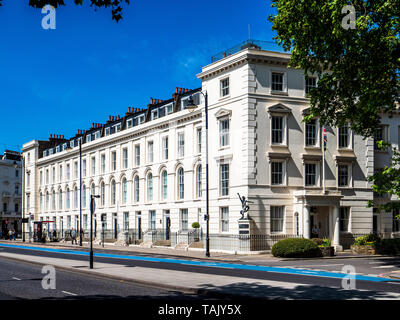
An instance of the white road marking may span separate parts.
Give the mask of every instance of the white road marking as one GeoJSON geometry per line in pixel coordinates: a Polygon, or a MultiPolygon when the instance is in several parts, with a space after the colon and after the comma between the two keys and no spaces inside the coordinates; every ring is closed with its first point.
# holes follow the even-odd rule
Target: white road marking
{"type": "Polygon", "coordinates": [[[384,266],[372,267],[370,268],[377,269],[392,268],[396,268],[396,266],[392,265],[386,266],[388,265],[384,266]]]}
{"type": "Polygon", "coordinates": [[[381,264],[384,262],[379,261],[381,262],[369,262],[369,264],[381,264]]]}
{"type": "Polygon", "coordinates": [[[21,279],[16,277],[12,277],[12,279],[20,281],[21,279]]]}
{"type": "Polygon", "coordinates": [[[328,264],[326,265],[305,265],[295,266],[298,267],[323,267],[336,266],[340,266],[345,264],[328,264]]]}
{"type": "Polygon", "coordinates": [[[77,296],[77,294],[66,291],[62,291],[62,293],[74,296],[77,296]]]}

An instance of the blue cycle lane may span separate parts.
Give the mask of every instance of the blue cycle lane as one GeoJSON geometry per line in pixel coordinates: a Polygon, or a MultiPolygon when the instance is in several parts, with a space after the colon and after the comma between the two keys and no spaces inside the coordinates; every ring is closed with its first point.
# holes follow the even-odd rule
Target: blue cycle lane
{"type": "MultiPolygon", "coordinates": [[[[120,259],[124,259],[151,262],[159,262],[175,264],[188,265],[202,267],[225,268],[243,270],[259,271],[277,273],[290,274],[306,276],[322,277],[344,279],[342,278],[376,282],[400,282],[400,280],[390,279],[378,277],[362,275],[356,275],[325,271],[320,271],[304,269],[298,269],[282,267],[264,266],[230,263],[218,262],[198,261],[179,259],[162,258],[141,256],[100,253],[95,252],[93,257],[98,257],[120,259]]],[[[0,247],[4,247],[28,250],[56,253],[61,253],[73,255],[89,256],[89,252],[63,249],[43,248],[33,247],[20,245],[4,244],[0,244],[0,247]]]]}

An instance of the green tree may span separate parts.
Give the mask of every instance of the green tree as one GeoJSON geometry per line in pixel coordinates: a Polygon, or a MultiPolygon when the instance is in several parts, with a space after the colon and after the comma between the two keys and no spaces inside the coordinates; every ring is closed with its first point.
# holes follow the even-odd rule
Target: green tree
{"type": "Polygon", "coordinates": [[[373,136],[375,128],[379,125],[382,113],[389,114],[395,110],[400,97],[399,90],[400,44],[399,40],[400,28],[399,24],[400,0],[376,0],[372,1],[356,0],[352,2],[344,0],[272,0],[272,7],[276,8],[277,14],[268,18],[277,34],[275,39],[286,50],[291,52],[290,66],[305,70],[305,74],[318,74],[318,87],[310,92],[311,117],[319,117],[324,125],[341,126],[349,120],[352,129],[363,136],[373,136]],[[355,11],[355,29],[348,28],[348,12],[342,13],[343,6],[353,4],[355,11]]]}
{"type": "MultiPolygon", "coordinates": [[[[111,8],[112,18],[114,20],[117,22],[122,19],[123,5],[125,4],[129,5],[131,0],[87,0],[90,1],[90,6],[95,8],[95,10],[102,8],[111,8]]],[[[46,5],[51,5],[56,8],[60,6],[65,6],[64,0],[29,0],[29,6],[36,8],[42,8],[46,5]]],[[[82,5],[85,0],[74,0],[75,5],[82,5]]],[[[3,0],[0,0],[0,6],[4,5],[3,4],[3,0]]]]}
{"type": "MultiPolygon", "coordinates": [[[[322,125],[341,127],[348,122],[353,130],[365,138],[373,136],[381,121],[381,115],[390,116],[399,111],[400,29],[399,22],[400,0],[356,0],[352,1],[340,0],[272,0],[272,7],[276,9],[276,13],[268,18],[277,34],[274,39],[287,51],[291,51],[290,67],[303,69],[305,75],[313,74],[318,76],[318,86],[310,91],[310,114],[305,121],[318,116],[322,125]],[[353,18],[348,8],[351,4],[355,10],[353,18]]],[[[392,164],[367,179],[374,183],[373,190],[378,193],[400,196],[400,156],[398,150],[392,149],[392,164]]],[[[390,202],[382,206],[387,210],[398,207],[400,203],[390,202]]],[[[381,147],[388,148],[382,140],[378,143],[381,147]]],[[[368,206],[375,205],[369,201],[368,206]]]]}

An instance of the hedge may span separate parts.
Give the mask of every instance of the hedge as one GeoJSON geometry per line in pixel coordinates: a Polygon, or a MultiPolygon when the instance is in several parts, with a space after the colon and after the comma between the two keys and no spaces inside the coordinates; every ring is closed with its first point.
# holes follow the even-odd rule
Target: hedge
{"type": "Polygon", "coordinates": [[[321,250],[315,242],[309,239],[299,238],[291,238],[285,239],[280,241],[273,245],[271,252],[275,257],[300,258],[320,257],[322,254],[321,250]]]}

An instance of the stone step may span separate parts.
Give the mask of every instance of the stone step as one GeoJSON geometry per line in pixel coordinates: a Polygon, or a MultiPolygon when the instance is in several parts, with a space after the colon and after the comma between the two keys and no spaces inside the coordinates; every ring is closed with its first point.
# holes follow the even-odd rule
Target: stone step
{"type": "Polygon", "coordinates": [[[142,242],[139,246],[141,247],[148,248],[152,248],[153,246],[153,245],[152,241],[146,241],[142,242]]]}
{"type": "Polygon", "coordinates": [[[178,243],[175,247],[175,249],[180,250],[188,250],[189,245],[188,244],[184,242],[182,242],[178,243]]]}

